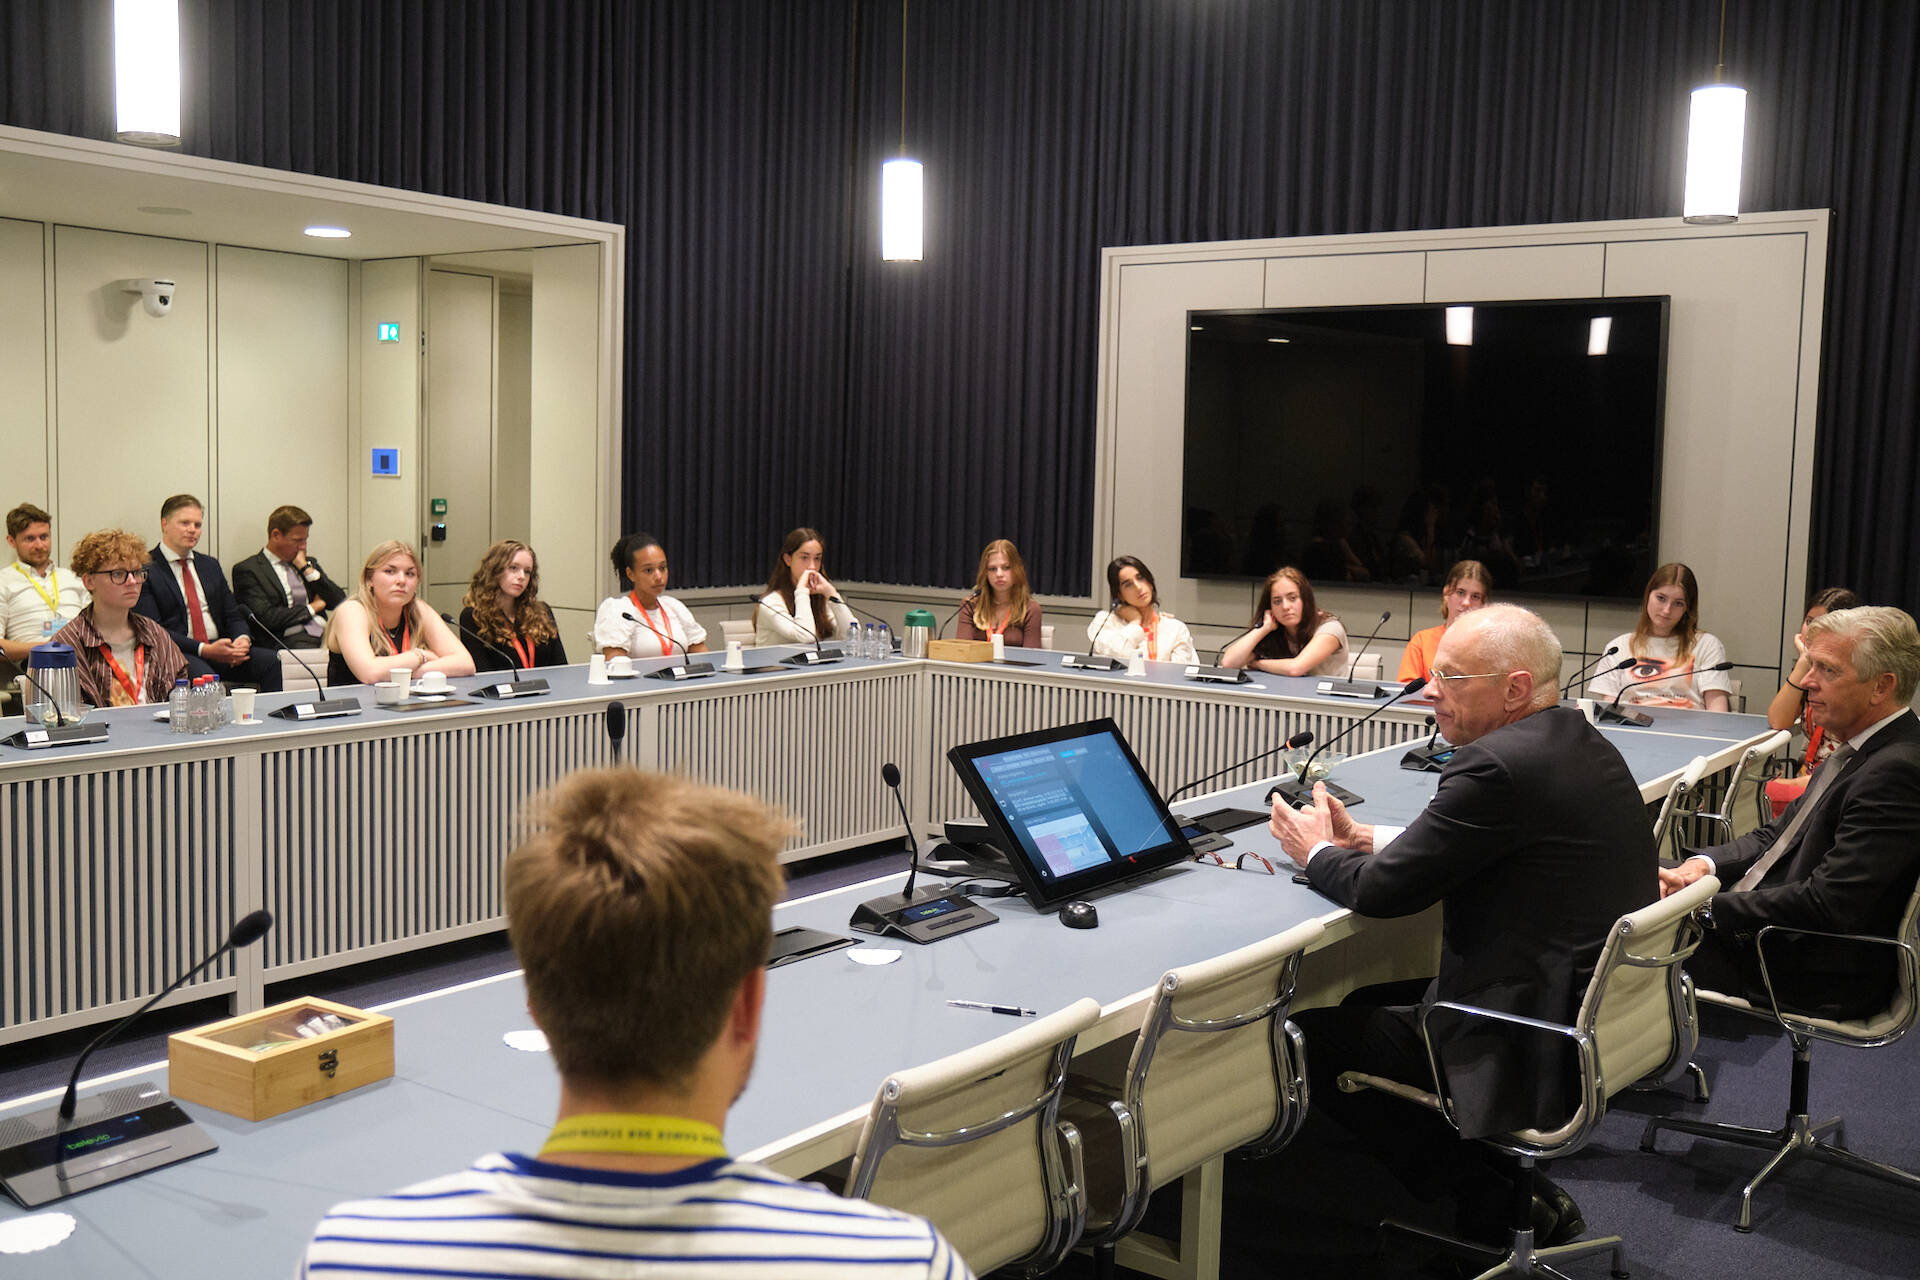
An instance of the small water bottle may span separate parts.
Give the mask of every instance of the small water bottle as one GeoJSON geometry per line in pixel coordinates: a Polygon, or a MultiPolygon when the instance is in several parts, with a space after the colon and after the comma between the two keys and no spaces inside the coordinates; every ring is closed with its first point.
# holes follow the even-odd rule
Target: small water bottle
{"type": "Polygon", "coordinates": [[[209,690],[210,704],[213,712],[212,719],[212,728],[223,728],[231,723],[231,703],[221,679],[217,676],[210,677],[209,690]]]}
{"type": "Polygon", "coordinates": [[[875,624],[868,622],[861,628],[862,638],[857,648],[856,656],[864,658],[871,658],[877,656],[877,649],[878,637],[875,624]]]}
{"type": "Polygon", "coordinates": [[[874,656],[884,659],[893,656],[893,640],[889,624],[883,622],[878,625],[878,650],[874,656]]]}
{"type": "Polygon", "coordinates": [[[169,699],[169,724],[170,732],[176,734],[185,734],[189,732],[189,717],[190,685],[187,677],[183,675],[177,679],[169,699]]]}
{"type": "Polygon", "coordinates": [[[213,677],[204,675],[197,683],[194,711],[192,717],[193,731],[200,734],[209,733],[214,727],[214,714],[212,701],[213,677]]]}

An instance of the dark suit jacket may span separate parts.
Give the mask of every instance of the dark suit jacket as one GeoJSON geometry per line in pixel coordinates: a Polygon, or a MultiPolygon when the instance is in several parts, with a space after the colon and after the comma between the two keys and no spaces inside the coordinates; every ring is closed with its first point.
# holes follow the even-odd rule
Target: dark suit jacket
{"type": "MultiPolygon", "coordinates": [[[[1709,945],[1730,951],[1741,964],[1747,988],[1739,993],[1765,1006],[1766,996],[1752,952],[1754,936],[1768,923],[1824,932],[1893,936],[1920,874],[1920,720],[1907,713],[1887,724],[1843,765],[1791,849],[1752,891],[1734,893],[1730,887],[1767,851],[1806,802],[1805,795],[1771,823],[1729,844],[1694,851],[1712,857],[1725,890],[1713,898],[1714,930],[1708,936],[1709,945]]],[[[1779,997],[1798,1008],[1831,1016],[1859,1016],[1885,1007],[1895,974],[1892,949],[1838,946],[1815,939],[1778,937],[1768,939],[1768,961],[1779,997]]]]}
{"type": "MultiPolygon", "coordinates": [[[[233,592],[239,604],[253,613],[289,647],[319,648],[320,638],[307,635],[304,627],[310,615],[307,609],[288,604],[282,576],[264,550],[237,562],[232,572],[233,592]]],[[[329,578],[316,560],[309,556],[309,566],[320,571],[318,580],[305,583],[310,596],[323,600],[330,610],[344,601],[345,592],[329,578]]]]}
{"type": "MultiPolygon", "coordinates": [[[[159,623],[169,634],[182,654],[191,658],[197,655],[198,643],[193,638],[187,616],[185,599],[161,547],[151,547],[148,577],[134,610],[159,623]]],[[[204,593],[204,600],[220,631],[221,638],[231,639],[250,635],[250,629],[236,605],[218,559],[195,551],[193,558],[196,569],[196,579],[204,593]]]]}
{"type": "MultiPolygon", "coordinates": [[[[1371,856],[1342,848],[1322,849],[1307,867],[1314,888],[1366,916],[1401,916],[1443,903],[1440,969],[1428,996],[1563,1023],[1572,1021],[1613,921],[1657,899],[1656,853],[1640,792],[1619,752],[1573,708],[1555,707],[1529,715],[1455,751],[1426,810],[1389,846],[1371,856]]],[[[1562,1123],[1571,1109],[1565,1048],[1541,1036],[1478,1032],[1448,1035],[1441,1054],[1464,1136],[1562,1123]]],[[[1436,1031],[1459,1025],[1435,1020],[1436,1031]]]]}

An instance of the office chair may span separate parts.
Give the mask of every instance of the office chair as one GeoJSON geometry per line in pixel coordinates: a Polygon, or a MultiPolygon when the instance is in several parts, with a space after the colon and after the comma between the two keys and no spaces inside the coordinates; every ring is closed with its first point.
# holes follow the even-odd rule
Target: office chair
{"type": "Polygon", "coordinates": [[[1081,1244],[1094,1246],[1097,1276],[1112,1276],[1118,1243],[1136,1228],[1154,1191],[1184,1176],[1183,1222],[1177,1255],[1168,1242],[1127,1241],[1128,1249],[1158,1260],[1142,1264],[1160,1275],[1218,1274],[1222,1157],[1231,1152],[1255,1158],[1273,1154],[1292,1140],[1305,1118],[1309,1098],[1303,1044],[1299,1030],[1288,1019],[1301,956],[1325,931],[1313,920],[1270,938],[1212,959],[1164,973],[1150,998],[1120,1082],[1071,1074],[1062,1114],[1082,1132],[1090,1208],[1081,1244]]]}
{"type": "Polygon", "coordinates": [[[1894,938],[1827,934],[1774,925],[1762,929],[1755,940],[1770,1007],[1760,1008],[1742,997],[1705,990],[1696,992],[1699,1001],[1779,1024],[1790,1036],[1793,1054],[1787,1112],[1781,1128],[1771,1129],[1659,1115],[1650,1119],[1639,1146],[1651,1153],[1661,1128],[1774,1152],[1743,1190],[1736,1230],[1752,1231],[1752,1200],[1757,1188],[1798,1160],[1811,1159],[1904,1187],[1920,1189],[1920,1175],[1863,1157],[1847,1149],[1843,1117],[1812,1123],[1809,1109],[1811,1042],[1818,1040],[1864,1048],[1879,1048],[1901,1039],[1920,1016],[1920,962],[1920,885],[1915,886],[1894,938]],[[1848,945],[1894,948],[1898,971],[1888,1007],[1867,1018],[1844,1020],[1825,1019],[1782,1010],[1774,993],[1766,956],[1768,939],[1794,935],[1822,937],[1848,945]]]}
{"type": "Polygon", "coordinates": [[[1439,1112],[1458,1127],[1440,1056],[1434,1021],[1501,1024],[1567,1039],[1573,1047],[1579,1068],[1579,1102],[1558,1128],[1518,1130],[1482,1141],[1519,1159],[1522,1176],[1517,1180],[1507,1246],[1500,1251],[1403,1223],[1387,1222],[1382,1227],[1416,1237],[1454,1256],[1490,1264],[1480,1280],[1503,1275],[1556,1277],[1558,1264],[1598,1253],[1611,1253],[1613,1276],[1626,1276],[1621,1238],[1614,1236],[1536,1249],[1530,1213],[1536,1161],[1571,1154],[1587,1144],[1604,1116],[1609,1097],[1640,1081],[1674,1079],[1684,1068],[1698,1038],[1680,964],[1696,947],[1699,933],[1690,913],[1719,889],[1718,879],[1707,875],[1685,889],[1618,919],[1609,935],[1572,1026],[1450,1002],[1438,1002],[1421,1010],[1421,1030],[1437,1090],[1431,1092],[1369,1074],[1343,1073],[1339,1082],[1344,1092],[1372,1088],[1439,1112]]]}
{"type": "MultiPolygon", "coordinates": [[[[1696,805],[1704,800],[1700,784],[1710,765],[1707,756],[1695,756],[1671,785],[1653,826],[1653,842],[1657,854],[1661,853],[1679,818],[1691,815],[1692,811],[1686,807],[1690,799],[1696,805]]],[[[1678,844],[1676,837],[1675,844],[1677,852],[1678,844]]]]}
{"type": "Polygon", "coordinates": [[[1792,736],[1788,730],[1780,730],[1758,743],[1751,745],[1743,752],[1730,775],[1717,808],[1710,811],[1704,808],[1683,816],[1698,829],[1703,826],[1716,830],[1717,838],[1712,843],[1731,842],[1737,835],[1734,815],[1740,790],[1754,761],[1759,760],[1763,763],[1753,778],[1758,826],[1771,820],[1764,794],[1764,783],[1767,772],[1766,762],[1778,752],[1790,744],[1792,736]]]}
{"type": "Polygon", "coordinates": [[[845,1194],[930,1218],[977,1274],[1008,1265],[1034,1277],[1056,1266],[1075,1245],[1084,1223],[1087,1205],[1079,1133],[1057,1114],[1075,1038],[1098,1020],[1101,1006],[1085,997],[1064,1009],[978,1047],[888,1077],[879,1087],[853,1157],[845,1194]]]}

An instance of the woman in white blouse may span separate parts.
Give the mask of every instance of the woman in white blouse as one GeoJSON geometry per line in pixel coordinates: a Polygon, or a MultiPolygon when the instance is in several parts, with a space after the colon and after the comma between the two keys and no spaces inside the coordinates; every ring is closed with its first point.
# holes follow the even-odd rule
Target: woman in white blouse
{"type": "Polygon", "coordinates": [[[1158,609],[1156,584],[1149,568],[1135,556],[1119,556],[1106,567],[1110,596],[1118,605],[1111,611],[1099,611],[1089,624],[1088,633],[1093,653],[1124,660],[1138,653],[1153,661],[1194,663],[1198,660],[1191,635],[1184,622],[1158,609]]]}
{"type": "Polygon", "coordinates": [[[839,593],[823,575],[824,545],[821,535],[812,528],[795,528],[785,538],[759,607],[755,609],[755,640],[758,645],[815,643],[816,639],[844,638],[856,622],[850,608],[836,601],[839,593]],[[796,599],[806,601],[796,608],[796,599]]]}
{"type": "Polygon", "coordinates": [[[1648,580],[1636,629],[1614,638],[1609,644],[1632,656],[1635,664],[1623,670],[1606,670],[1592,677],[1587,686],[1588,697],[1637,705],[1665,706],[1724,712],[1730,709],[1731,681],[1729,673],[1712,669],[1726,661],[1726,649],[1718,637],[1698,628],[1699,587],[1692,569],[1678,561],[1659,567],[1648,580]]]}
{"type": "Polygon", "coordinates": [[[707,651],[706,631],[679,600],[665,593],[669,575],[667,557],[657,538],[645,532],[624,535],[610,553],[613,565],[629,586],[628,592],[605,599],[596,611],[593,633],[595,647],[606,657],[648,658],[707,651]]]}

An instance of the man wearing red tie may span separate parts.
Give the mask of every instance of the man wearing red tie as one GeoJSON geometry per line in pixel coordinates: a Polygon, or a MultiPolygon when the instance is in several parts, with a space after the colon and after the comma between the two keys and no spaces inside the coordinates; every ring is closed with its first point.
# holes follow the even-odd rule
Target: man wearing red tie
{"type": "Polygon", "coordinates": [[[204,529],[204,506],[192,495],[180,494],[167,498],[161,509],[161,543],[151,549],[148,579],[134,610],[156,621],[170,634],[195,676],[213,674],[226,683],[254,686],[266,692],[281,689],[279,660],[270,652],[254,653],[247,625],[231,594],[218,560],[195,551],[204,529]]]}

